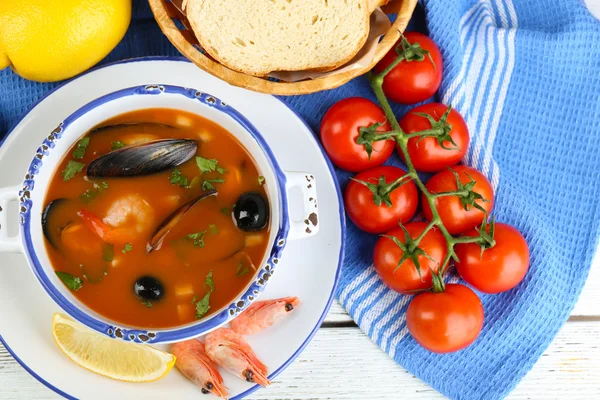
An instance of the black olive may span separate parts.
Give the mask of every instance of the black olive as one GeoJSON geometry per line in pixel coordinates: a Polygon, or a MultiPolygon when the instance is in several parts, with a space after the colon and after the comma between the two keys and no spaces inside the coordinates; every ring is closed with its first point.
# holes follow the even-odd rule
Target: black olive
{"type": "Polygon", "coordinates": [[[241,195],[238,199],[233,210],[233,215],[238,228],[244,231],[257,231],[266,227],[269,216],[269,207],[267,201],[261,194],[254,192],[248,192],[241,195]]]}
{"type": "Polygon", "coordinates": [[[133,289],[135,294],[139,299],[147,301],[153,301],[158,300],[162,298],[164,294],[164,289],[162,283],[157,279],[151,276],[142,276],[135,281],[133,289]]]}

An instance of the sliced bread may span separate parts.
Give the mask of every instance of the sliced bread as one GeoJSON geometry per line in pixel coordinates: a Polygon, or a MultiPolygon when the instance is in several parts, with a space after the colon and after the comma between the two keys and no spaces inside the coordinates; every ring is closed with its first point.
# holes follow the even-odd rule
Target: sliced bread
{"type": "Polygon", "coordinates": [[[256,76],[263,76],[273,71],[292,71],[307,70],[326,71],[334,69],[350,60],[363,47],[368,35],[371,0],[187,0],[185,10],[189,21],[202,47],[213,57],[229,68],[256,76]]]}

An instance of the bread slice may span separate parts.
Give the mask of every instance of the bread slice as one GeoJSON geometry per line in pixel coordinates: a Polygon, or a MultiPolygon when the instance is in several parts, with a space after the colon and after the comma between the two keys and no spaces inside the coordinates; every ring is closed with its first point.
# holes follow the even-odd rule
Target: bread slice
{"type": "Polygon", "coordinates": [[[213,57],[229,68],[256,76],[263,76],[273,71],[289,71],[308,70],[325,71],[334,69],[350,60],[363,47],[369,32],[369,0],[187,0],[185,10],[189,21],[202,47],[213,57]]]}

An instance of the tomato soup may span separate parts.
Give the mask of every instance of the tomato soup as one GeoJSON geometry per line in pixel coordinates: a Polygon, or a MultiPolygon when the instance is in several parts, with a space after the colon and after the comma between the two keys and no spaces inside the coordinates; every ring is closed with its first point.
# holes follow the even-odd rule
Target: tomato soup
{"type": "Polygon", "coordinates": [[[82,137],[65,155],[50,182],[42,222],[50,260],[57,275],[80,301],[95,312],[118,323],[141,328],[164,328],[187,324],[211,315],[233,301],[250,283],[265,254],[269,239],[269,207],[264,182],[251,156],[232,134],[213,122],[191,113],[168,109],[149,109],[124,114],[105,122],[82,137]]]}

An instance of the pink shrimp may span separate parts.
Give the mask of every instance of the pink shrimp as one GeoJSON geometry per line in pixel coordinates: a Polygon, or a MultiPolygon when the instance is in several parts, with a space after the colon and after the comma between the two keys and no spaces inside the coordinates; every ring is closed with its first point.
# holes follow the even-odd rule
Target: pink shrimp
{"type": "Polygon", "coordinates": [[[273,325],[286,316],[296,307],[301,303],[298,297],[287,297],[284,298],[254,302],[239,316],[230,323],[232,329],[240,334],[245,335],[255,334],[273,325]]]}
{"type": "Polygon", "coordinates": [[[206,335],[205,340],[205,344],[206,352],[210,359],[236,376],[241,378],[249,382],[255,382],[263,386],[267,386],[271,383],[267,377],[267,367],[258,359],[250,346],[243,338],[243,337],[231,329],[227,328],[220,328],[206,335]]]}
{"type": "Polygon", "coordinates": [[[227,389],[223,383],[223,379],[218,370],[216,365],[209,359],[205,351],[205,347],[203,343],[196,339],[193,339],[171,345],[171,351],[176,357],[176,362],[175,366],[189,379],[199,386],[203,394],[207,394],[211,392],[220,397],[225,398],[228,394],[227,389]]]}

